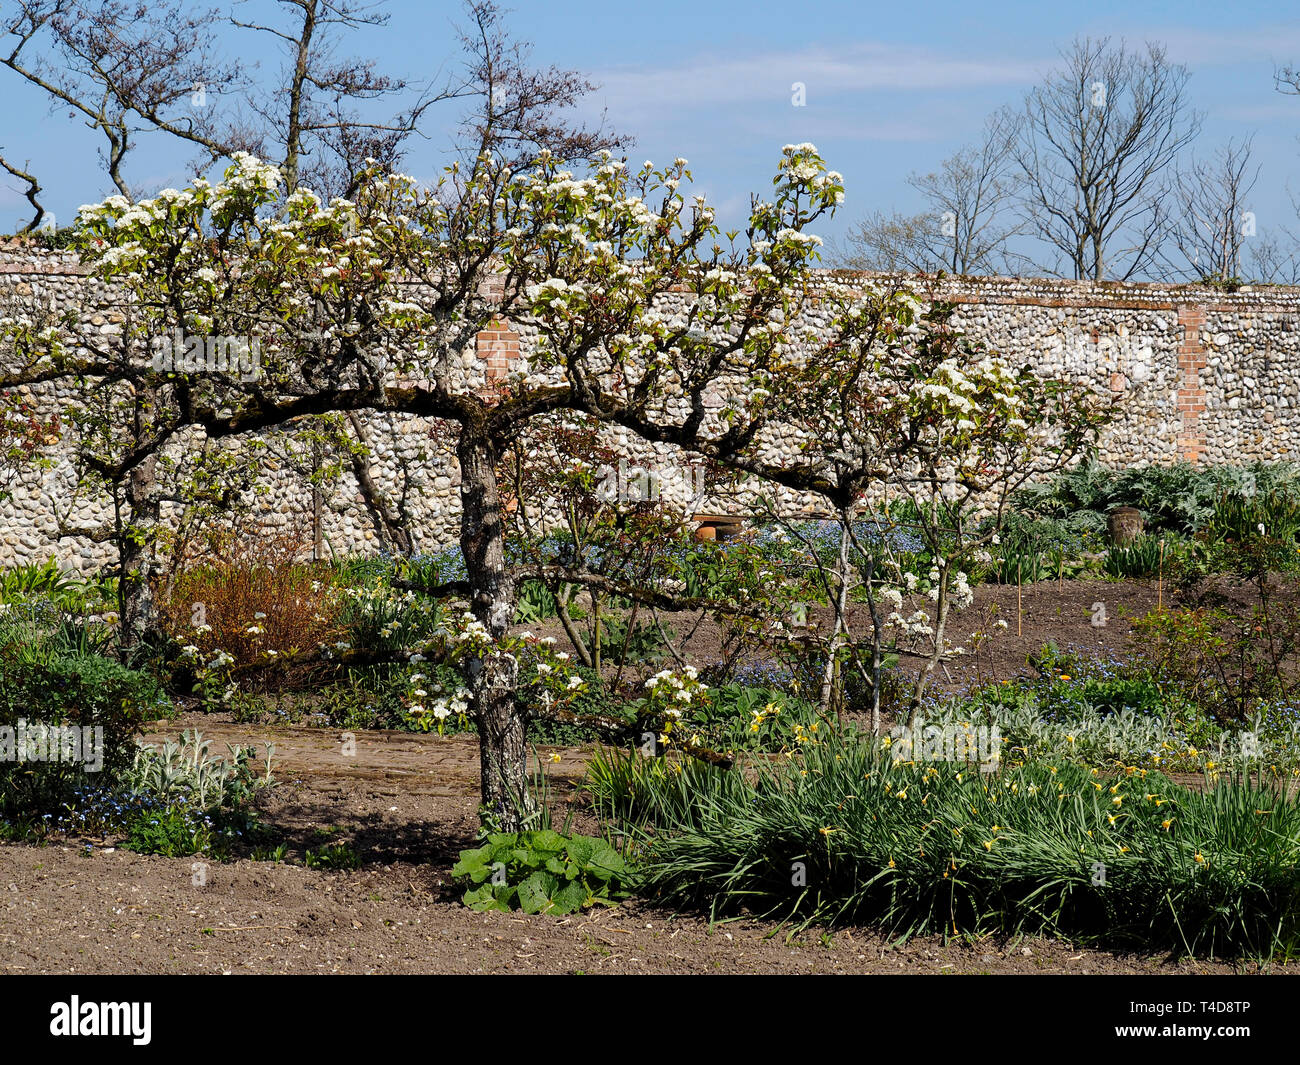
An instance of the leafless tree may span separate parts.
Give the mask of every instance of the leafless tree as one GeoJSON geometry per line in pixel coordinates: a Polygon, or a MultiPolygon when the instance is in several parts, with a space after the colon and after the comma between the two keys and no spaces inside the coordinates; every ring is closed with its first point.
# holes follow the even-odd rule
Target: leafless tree
{"type": "MultiPolygon", "coordinates": [[[[380,4],[353,0],[278,0],[287,18],[240,17],[250,0],[237,0],[229,19],[216,10],[187,10],[186,0],[162,0],[150,6],[135,0],[18,0],[1,22],[0,62],[104,135],[106,171],[119,193],[132,195],[122,164],[142,131],[163,131],[199,148],[195,171],[242,149],[279,163],[291,189],[303,182],[325,196],[352,194],[357,172],[368,158],[395,169],[411,137],[426,135],[421,123],[437,101],[471,100],[458,143],[471,157],[486,149],[522,159],[545,147],[567,158],[585,158],[601,147],[620,147],[624,140],[601,126],[591,131],[561,114],[595,87],[575,71],[530,66],[528,46],[508,35],[501,10],[493,0],[466,0],[470,29],[458,31],[467,60],[450,75],[439,74],[419,89],[400,77],[377,72],[375,60],[338,56],[341,39],[365,27],[384,27],[389,21],[380,4]],[[215,27],[223,23],[279,40],[287,56],[283,70],[268,82],[255,82],[244,63],[222,59],[215,27]]],[[[26,183],[39,223],[38,180],[26,169],[3,163],[4,169],[26,183]]]]}
{"type": "Polygon", "coordinates": [[[1246,209],[1248,197],[1257,181],[1259,166],[1251,166],[1252,142],[1248,139],[1239,143],[1229,142],[1208,160],[1191,159],[1177,174],[1172,193],[1173,223],[1169,241],[1174,255],[1183,261],[1170,264],[1180,273],[1196,280],[1221,282],[1242,277],[1243,254],[1247,240],[1255,236],[1255,216],[1246,209]]]}
{"type": "MultiPolygon", "coordinates": [[[[1300,235],[1288,225],[1270,220],[1248,242],[1252,278],[1265,283],[1293,285],[1300,284],[1300,235]]],[[[1293,191],[1288,190],[1292,211],[1292,220],[1300,217],[1300,200],[1293,191]]]]}
{"type": "Polygon", "coordinates": [[[875,214],[860,224],[849,240],[851,250],[847,265],[865,269],[933,273],[941,270],[961,275],[1011,273],[1017,260],[1007,244],[1026,224],[1011,216],[1019,177],[1011,162],[1015,128],[1012,118],[1000,113],[987,120],[980,140],[945,159],[936,172],[909,175],[908,184],[920,192],[927,202],[927,211],[915,216],[875,214]]]}
{"type": "Polygon", "coordinates": [[[303,183],[324,194],[346,195],[354,191],[354,177],[368,157],[392,168],[401,158],[405,141],[419,132],[422,117],[435,102],[456,98],[468,89],[450,79],[434,90],[432,84],[414,93],[415,98],[387,119],[364,118],[355,106],[359,103],[409,98],[414,90],[404,78],[377,73],[373,59],[337,59],[334,54],[340,37],[366,27],[384,27],[389,19],[378,3],[355,3],[350,0],[276,0],[289,11],[287,26],[232,17],[235,26],[269,35],[279,40],[287,52],[287,64],[278,84],[250,97],[248,105],[257,117],[248,129],[259,137],[259,155],[278,160],[290,191],[303,183]]]}
{"type": "Polygon", "coordinates": [[[467,5],[471,24],[459,32],[467,63],[463,93],[474,102],[462,122],[460,140],[462,151],[474,157],[486,150],[504,159],[514,169],[533,159],[543,147],[563,159],[578,161],[589,159],[602,149],[616,150],[630,146],[630,139],[605,127],[603,112],[601,124],[593,129],[571,122],[564,113],[598,88],[577,71],[531,66],[531,46],[513,39],[505,28],[503,12],[493,0],[475,0],[467,5]]]}
{"type": "Polygon", "coordinates": [[[1110,46],[1109,39],[1078,38],[1061,54],[1065,65],[1026,95],[1014,156],[1024,176],[1024,210],[1034,232],[1054,251],[1056,262],[1045,269],[1083,279],[1130,279],[1150,267],[1170,226],[1168,167],[1200,129],[1200,116],[1189,108],[1185,89],[1188,73],[1184,66],[1169,63],[1163,47],[1149,42],[1138,52],[1110,46]]]}
{"type": "Polygon", "coordinates": [[[1284,227],[1276,227],[1275,231],[1257,236],[1250,245],[1251,274],[1254,279],[1264,283],[1291,285],[1300,284],[1300,246],[1291,232],[1284,227]]]}
{"type": "Polygon", "coordinates": [[[222,61],[212,27],[218,16],[214,11],[185,11],[181,0],[159,0],[153,4],[116,0],[17,0],[1,21],[0,64],[48,94],[52,109],[66,109],[104,137],[103,159],[110,180],[122,195],[133,195],[123,172],[123,162],[141,132],[160,128],[216,151],[227,151],[230,145],[218,144],[194,106],[195,95],[220,93],[241,83],[239,65],[222,61]]]}
{"type": "MultiPolygon", "coordinates": [[[[1264,282],[1293,285],[1300,284],[1300,240],[1292,230],[1282,225],[1274,225],[1251,242],[1251,260],[1255,278],[1264,282]]],[[[1274,79],[1278,91],[1288,95],[1300,95],[1300,66],[1286,65],[1275,70],[1274,79]]],[[[1293,193],[1290,199],[1296,215],[1300,217],[1300,204],[1293,193]]]]}
{"type": "Polygon", "coordinates": [[[942,268],[934,248],[941,246],[941,219],[933,213],[906,215],[896,211],[888,213],[876,211],[858,223],[846,239],[846,250],[837,257],[837,264],[847,268],[894,273],[934,273],[942,268]]]}

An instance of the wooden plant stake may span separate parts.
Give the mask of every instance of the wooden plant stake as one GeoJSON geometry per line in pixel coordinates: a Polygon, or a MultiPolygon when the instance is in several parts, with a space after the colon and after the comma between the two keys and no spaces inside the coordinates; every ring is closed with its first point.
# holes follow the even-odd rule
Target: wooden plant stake
{"type": "Polygon", "coordinates": [[[1158,590],[1158,610],[1162,610],[1163,599],[1162,596],[1163,571],[1163,559],[1165,547],[1165,542],[1162,538],[1160,545],[1158,571],[1158,580],[1157,584],[1158,590]]]}

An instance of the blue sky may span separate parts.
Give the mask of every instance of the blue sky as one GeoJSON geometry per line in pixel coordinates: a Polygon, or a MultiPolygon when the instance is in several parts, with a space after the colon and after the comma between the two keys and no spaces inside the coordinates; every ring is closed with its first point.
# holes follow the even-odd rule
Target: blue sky
{"type": "MultiPolygon", "coordinates": [[[[633,161],[689,158],[698,185],[718,207],[724,225],[743,219],[750,191],[766,190],[782,143],[812,141],[847,180],[847,203],[822,234],[837,240],[851,223],[874,209],[918,210],[922,204],[904,180],[910,171],[930,169],[976,134],[987,113],[1017,100],[1057,61],[1056,48],[1077,34],[1164,42],[1173,60],[1189,65],[1191,103],[1206,115],[1199,146],[1208,152],[1229,139],[1253,134],[1260,175],[1252,206],[1262,235],[1274,224],[1297,225],[1287,186],[1300,198],[1300,98],[1277,93],[1272,72],[1282,62],[1300,63],[1300,16],[1275,3],[1146,3],[1091,0],[1085,4],[1050,5],[1040,2],[889,4],[818,0],[805,4],[725,0],[665,0],[638,6],[590,0],[516,0],[508,21],[516,36],[532,43],[534,62],[578,68],[602,86],[586,107],[635,137],[633,161]],[[792,83],[806,85],[806,107],[791,106],[792,83]]],[[[13,161],[30,160],[62,225],[79,205],[110,193],[108,180],[94,163],[95,136],[3,71],[0,146],[13,161]]],[[[391,0],[389,27],[359,32],[344,51],[377,57],[381,69],[421,82],[453,67],[459,57],[451,26],[464,20],[459,3],[391,0]]],[[[187,151],[155,139],[128,166],[128,178],[147,189],[184,182],[187,151]]],[[[432,179],[446,160],[457,115],[454,103],[435,113],[430,139],[415,146],[404,169],[432,179]]],[[[11,230],[26,211],[17,189],[1,187],[0,229],[11,230]]],[[[253,55],[246,36],[231,36],[244,55],[253,55]]],[[[246,10],[271,3],[251,0],[246,10]]]]}

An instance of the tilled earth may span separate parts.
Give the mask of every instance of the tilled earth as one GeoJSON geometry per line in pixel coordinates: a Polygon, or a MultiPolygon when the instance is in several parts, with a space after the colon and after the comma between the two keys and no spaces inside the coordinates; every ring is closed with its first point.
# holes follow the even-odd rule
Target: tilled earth
{"type": "MultiPolygon", "coordinates": [[[[812,973],[1223,973],[1260,971],[1258,966],[1110,954],[1055,941],[943,940],[931,936],[894,947],[874,931],[842,930],[825,937],[814,931],[791,939],[773,924],[745,921],[709,927],[705,920],[631,904],[565,918],[475,913],[462,906],[448,874],[460,848],[472,845],[476,806],[477,745],[473,738],[361,732],[355,756],[343,756],[339,733],[331,730],[257,728],[197,717],[169,723],[168,731],[198,725],[220,750],[226,742],[276,742],[277,776],[284,781],[263,803],[264,817],[288,843],[288,862],[240,860],[224,863],[137,855],[103,840],[38,846],[0,845],[0,966],[7,973],[472,973],[485,972],[812,973]],[[309,869],[300,864],[304,848],[335,840],[349,841],[365,863],[356,871],[309,869]]],[[[585,752],[552,747],[562,760],[549,766],[556,808],[573,813],[576,829],[596,828],[573,792],[585,752]]]]}
{"type": "MultiPolygon", "coordinates": [[[[476,913],[462,906],[449,874],[459,850],[473,845],[478,791],[478,751],[475,737],[357,731],[352,754],[339,730],[238,724],[225,717],[192,714],[160,725],[147,739],[155,743],[197,726],[221,753],[227,743],[274,743],[277,787],[258,800],[263,820],[287,846],[286,861],[211,862],[143,856],[115,847],[116,840],[69,840],[44,846],[0,844],[0,971],[11,973],[525,973],[1115,973],[1178,974],[1299,971],[1295,965],[1259,965],[1112,954],[1056,941],[925,937],[893,945],[877,932],[851,929],[791,936],[773,923],[741,921],[709,927],[706,920],[633,903],[564,918],[476,913]],[[350,844],[364,863],[356,872],[304,867],[304,851],[336,840],[350,844]]],[[[1126,623],[1092,629],[1086,613],[1105,593],[1137,614],[1155,604],[1155,589],[1134,582],[1067,584],[1027,592],[1022,636],[1016,637],[1016,589],[983,589],[975,609],[996,600],[1010,631],[978,667],[982,676],[1023,670],[1025,654],[1050,639],[1120,651],[1126,623]]],[[[570,817],[574,831],[599,830],[577,789],[590,749],[542,748],[557,826],[570,817]]]]}

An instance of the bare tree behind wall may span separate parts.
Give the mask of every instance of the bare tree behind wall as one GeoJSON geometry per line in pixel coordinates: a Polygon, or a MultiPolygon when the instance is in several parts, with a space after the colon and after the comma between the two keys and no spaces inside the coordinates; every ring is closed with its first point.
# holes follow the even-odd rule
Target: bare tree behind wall
{"type": "Polygon", "coordinates": [[[1172,190],[1173,222],[1170,238],[1174,271],[1196,281],[1222,282],[1243,278],[1243,262],[1248,244],[1258,234],[1255,214],[1248,210],[1248,200],[1258,178],[1259,167],[1252,164],[1252,142],[1249,138],[1239,142],[1229,142],[1207,159],[1192,159],[1179,170],[1172,190]]]}
{"type": "Polygon", "coordinates": [[[501,8],[492,0],[478,0],[468,5],[469,24],[460,30],[461,47],[466,58],[466,77],[463,93],[472,102],[461,123],[458,147],[472,157],[488,150],[515,169],[528,164],[544,148],[559,158],[580,163],[590,160],[603,149],[614,151],[632,146],[631,138],[605,126],[603,112],[600,124],[591,129],[571,117],[576,106],[599,87],[575,70],[536,66],[532,62],[530,45],[509,35],[501,8]]]}
{"type": "Polygon", "coordinates": [[[913,216],[876,213],[858,225],[850,237],[846,266],[896,272],[934,273],[940,271],[962,275],[1016,273],[1023,261],[1009,249],[1009,241],[1024,229],[1024,221],[1012,216],[1019,179],[1011,158],[1016,123],[1006,114],[997,114],[988,119],[978,140],[946,158],[935,172],[910,174],[907,182],[925,198],[926,211],[913,216]]]}
{"type": "MultiPolygon", "coordinates": [[[[1263,282],[1293,285],[1300,284],[1300,238],[1285,224],[1263,226],[1249,245],[1252,278],[1263,282]]],[[[1289,64],[1275,69],[1274,79],[1276,90],[1286,95],[1300,95],[1300,66],[1289,64]]],[[[1295,216],[1300,217],[1300,202],[1293,191],[1290,197],[1295,216]]]]}
{"type": "Polygon", "coordinates": [[[1250,277],[1262,283],[1288,285],[1300,285],[1300,246],[1293,235],[1286,227],[1278,226],[1267,232],[1260,232],[1249,245],[1250,277]]]}
{"type": "Polygon", "coordinates": [[[1042,268],[1081,280],[1127,280],[1139,276],[1156,261],[1170,225],[1170,165],[1200,130],[1200,117],[1190,108],[1186,90],[1187,68],[1170,62],[1161,46],[1150,42],[1132,52],[1108,39],[1078,38],[1062,52],[1063,65],[1026,95],[1013,154],[1023,176],[1023,208],[1031,230],[1049,249],[1055,260],[1042,268]]]}
{"type": "Polygon", "coordinates": [[[284,51],[285,64],[277,80],[250,96],[246,104],[254,117],[245,128],[259,137],[261,150],[256,153],[279,164],[290,191],[302,183],[325,195],[351,195],[355,190],[355,175],[369,157],[390,168],[401,160],[407,140],[421,134],[425,113],[437,102],[457,98],[462,88],[455,78],[440,79],[440,74],[418,91],[404,77],[378,72],[374,59],[340,58],[335,54],[341,39],[371,28],[385,28],[390,20],[381,3],[346,0],[276,0],[283,16],[276,20],[255,14],[267,6],[261,2],[250,8],[250,0],[238,0],[231,24],[275,39],[284,51]],[[377,103],[397,108],[386,115],[377,103]]]}
{"type": "MultiPolygon", "coordinates": [[[[388,18],[379,4],[329,0],[235,0],[232,9],[200,9],[182,0],[16,0],[0,18],[0,65],[47,95],[53,113],[66,112],[103,136],[102,163],[117,192],[134,199],[125,164],[144,133],[165,133],[198,150],[189,167],[195,174],[242,149],[281,165],[291,189],[303,181],[327,198],[354,191],[354,176],[368,157],[394,168],[411,136],[424,135],[423,122],[432,104],[468,93],[470,81],[451,76],[417,89],[402,77],[377,71],[375,59],[339,55],[341,40],[368,27],[384,27],[388,18]],[[247,62],[226,57],[222,50],[245,32],[274,39],[281,45],[286,61],[277,75],[256,78],[247,62]]],[[[41,185],[30,163],[18,167],[16,158],[0,164],[24,183],[33,206],[41,185]]],[[[470,0],[470,12],[488,5],[470,0]]]]}
{"type": "MultiPolygon", "coordinates": [[[[0,67],[45,93],[53,113],[65,112],[102,136],[101,157],[108,178],[118,193],[130,197],[134,194],[124,172],[124,162],[143,132],[161,130],[205,147],[210,153],[233,150],[241,145],[218,141],[202,108],[194,106],[199,97],[233,90],[244,83],[239,64],[223,59],[213,27],[218,19],[214,11],[189,8],[179,0],[162,0],[149,4],[116,0],[19,0],[5,6],[0,32],[0,67]]],[[[35,177],[4,163],[5,169],[28,183],[29,198],[38,209],[37,225],[44,210],[35,203],[40,187],[35,177]]]]}

